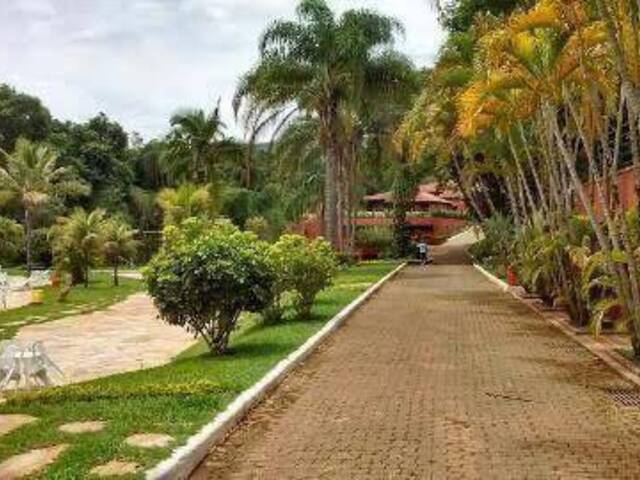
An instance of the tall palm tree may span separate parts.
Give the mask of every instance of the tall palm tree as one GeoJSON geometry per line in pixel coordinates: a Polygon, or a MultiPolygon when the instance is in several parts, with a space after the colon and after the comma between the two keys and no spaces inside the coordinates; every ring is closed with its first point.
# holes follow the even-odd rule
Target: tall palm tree
{"type": "Polygon", "coordinates": [[[169,146],[168,153],[165,159],[166,167],[174,178],[187,179],[197,183],[212,181],[214,165],[220,153],[220,148],[224,140],[223,130],[225,126],[220,117],[220,107],[219,103],[209,114],[200,109],[182,111],[175,114],[170,121],[173,129],[169,136],[169,146]]]}
{"type": "Polygon", "coordinates": [[[350,10],[338,17],[331,11],[324,0],[301,0],[296,10],[297,17],[294,21],[279,20],[272,23],[263,34],[259,44],[260,60],[257,66],[244,76],[237,90],[233,105],[237,114],[244,105],[246,124],[255,132],[275,124],[276,132],[300,112],[316,116],[320,124],[319,139],[325,158],[325,234],[336,248],[341,249],[342,216],[340,211],[345,202],[340,188],[345,173],[345,149],[348,145],[342,116],[349,103],[354,101],[369,89],[375,87],[380,91],[391,91],[401,84],[409,63],[405,58],[390,52],[395,36],[403,29],[397,21],[368,10],[350,10]]]}
{"type": "Polygon", "coordinates": [[[35,213],[49,204],[54,196],[64,196],[85,195],[89,193],[89,187],[77,179],[69,169],[57,166],[57,154],[52,149],[45,145],[31,142],[24,139],[19,139],[16,145],[14,153],[10,155],[3,151],[4,165],[0,165],[0,192],[7,198],[16,198],[22,207],[24,219],[27,268],[30,273],[32,266],[32,246],[33,218],[35,213]]]}

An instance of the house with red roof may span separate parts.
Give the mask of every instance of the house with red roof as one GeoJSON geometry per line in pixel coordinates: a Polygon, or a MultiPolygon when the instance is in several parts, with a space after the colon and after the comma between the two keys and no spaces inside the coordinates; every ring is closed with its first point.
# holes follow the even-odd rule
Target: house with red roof
{"type": "MultiPolygon", "coordinates": [[[[439,243],[452,234],[462,229],[466,224],[467,206],[463,195],[455,187],[447,185],[443,186],[437,183],[421,184],[417,190],[413,206],[407,217],[408,225],[412,232],[412,237],[416,239],[425,238],[431,243],[439,243]]],[[[365,196],[363,199],[365,210],[358,212],[355,221],[357,227],[362,228],[389,225],[393,223],[392,211],[393,207],[393,192],[385,192],[365,196]]]]}

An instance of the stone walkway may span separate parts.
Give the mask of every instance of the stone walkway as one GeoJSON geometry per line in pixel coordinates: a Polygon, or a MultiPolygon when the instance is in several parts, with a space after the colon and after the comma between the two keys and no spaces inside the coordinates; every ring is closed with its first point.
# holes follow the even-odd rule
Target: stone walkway
{"type": "Polygon", "coordinates": [[[156,318],[156,311],[151,300],[146,294],[139,293],[103,311],[73,316],[47,323],[30,325],[20,329],[15,339],[19,342],[43,341],[48,354],[63,370],[71,383],[144,368],[148,368],[164,364],[193,343],[193,337],[185,332],[182,328],[169,326],[156,318]]]}
{"type": "Polygon", "coordinates": [[[425,268],[409,267],[387,286],[280,386],[222,445],[216,448],[194,474],[193,479],[527,479],[640,479],[640,394],[603,364],[508,295],[502,293],[466,264],[460,248],[447,247],[435,253],[439,264],[425,268]]]}

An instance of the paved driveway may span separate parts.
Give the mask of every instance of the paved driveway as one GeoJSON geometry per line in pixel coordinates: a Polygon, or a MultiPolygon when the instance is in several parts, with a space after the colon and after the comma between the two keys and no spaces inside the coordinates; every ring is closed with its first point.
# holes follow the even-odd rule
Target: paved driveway
{"type": "Polygon", "coordinates": [[[435,253],[441,264],[424,268],[411,266],[390,283],[248,417],[241,427],[210,455],[192,477],[196,479],[450,479],[597,479],[640,478],[640,407],[626,405],[640,403],[638,393],[585,350],[542,321],[514,299],[501,293],[468,265],[460,265],[465,259],[459,248],[448,247],[435,253]]]}

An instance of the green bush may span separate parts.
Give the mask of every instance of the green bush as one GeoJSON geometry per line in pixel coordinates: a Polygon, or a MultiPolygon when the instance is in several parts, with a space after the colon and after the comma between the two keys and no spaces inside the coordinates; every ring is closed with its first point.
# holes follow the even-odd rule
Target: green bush
{"type": "MultiPolygon", "coordinates": [[[[291,292],[294,296],[294,306],[297,314],[301,317],[310,316],[311,308],[318,293],[331,285],[333,278],[337,271],[337,258],[330,244],[322,238],[311,241],[301,235],[284,235],[270,249],[269,260],[277,276],[276,302],[280,302],[283,292],[291,292]]],[[[276,308],[281,310],[281,306],[277,304],[271,306],[276,308]]]]}
{"type": "Polygon", "coordinates": [[[196,236],[183,236],[174,231],[170,233],[171,241],[166,244],[145,270],[145,277],[149,291],[162,318],[170,324],[181,326],[205,340],[211,351],[220,354],[226,353],[230,335],[236,326],[241,313],[245,311],[255,312],[262,310],[272,302],[275,277],[271,264],[267,261],[268,245],[258,240],[254,233],[239,231],[235,228],[224,225],[208,229],[196,236]]]}
{"type": "Polygon", "coordinates": [[[4,217],[0,217],[0,265],[3,261],[14,262],[21,251],[24,240],[24,229],[21,224],[11,219],[4,217]]]}
{"type": "Polygon", "coordinates": [[[261,216],[255,216],[246,220],[245,225],[245,229],[254,233],[262,240],[268,240],[270,235],[270,225],[268,221],[265,217],[261,216]]]}
{"type": "Polygon", "coordinates": [[[390,253],[393,246],[394,237],[394,233],[391,226],[379,225],[380,226],[361,227],[357,229],[355,241],[358,247],[373,248],[379,251],[384,256],[390,253]]]}

